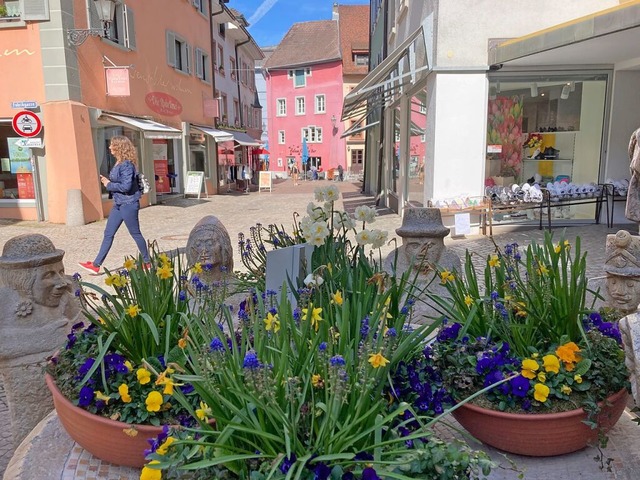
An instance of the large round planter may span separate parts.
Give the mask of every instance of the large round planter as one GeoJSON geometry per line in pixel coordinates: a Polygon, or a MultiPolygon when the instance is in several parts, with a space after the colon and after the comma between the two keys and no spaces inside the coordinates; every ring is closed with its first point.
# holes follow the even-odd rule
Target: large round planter
{"type": "Polygon", "coordinates": [[[619,419],[627,404],[628,394],[624,388],[600,404],[602,409],[598,417],[599,429],[592,429],[582,422],[588,417],[582,408],[560,413],[542,414],[514,414],[485,409],[472,404],[464,404],[452,413],[455,419],[470,433],[477,439],[486,444],[506,452],[522,455],[540,457],[561,455],[584,449],[588,444],[596,442],[599,432],[607,432],[619,419]]]}
{"type": "Polygon", "coordinates": [[[134,425],[137,435],[133,436],[124,432],[131,432],[132,425],[96,415],[74,405],[60,392],[51,376],[47,373],[46,382],[48,387],[51,392],[56,412],[64,428],[73,440],[96,457],[113,464],[141,468],[145,463],[144,450],[149,448],[148,439],[156,437],[162,432],[162,427],[146,425],[134,425]]]}

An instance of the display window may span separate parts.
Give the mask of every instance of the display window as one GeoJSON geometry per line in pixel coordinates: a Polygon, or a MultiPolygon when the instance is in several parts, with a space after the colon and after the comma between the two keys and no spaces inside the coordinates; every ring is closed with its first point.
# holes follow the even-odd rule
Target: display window
{"type": "Polygon", "coordinates": [[[0,201],[7,200],[30,199],[35,199],[35,193],[31,157],[32,153],[30,148],[24,147],[16,144],[23,138],[16,134],[9,123],[0,123],[0,201]]]}

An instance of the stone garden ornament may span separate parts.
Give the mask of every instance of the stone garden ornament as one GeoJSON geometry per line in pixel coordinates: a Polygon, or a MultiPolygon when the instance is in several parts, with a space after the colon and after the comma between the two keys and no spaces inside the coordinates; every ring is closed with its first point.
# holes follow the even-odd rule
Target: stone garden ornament
{"type": "Polygon", "coordinates": [[[632,133],[628,149],[630,160],[630,168],[631,178],[627,193],[627,199],[625,213],[626,218],[636,222],[640,222],[640,127],[632,133]]]}
{"type": "Polygon", "coordinates": [[[62,259],[65,251],[57,249],[46,236],[38,234],[25,234],[10,239],[4,246],[0,262],[0,359],[0,370],[8,403],[14,447],[18,445],[36,425],[53,408],[49,392],[44,386],[44,375],[43,368],[46,358],[52,355],[64,342],[72,324],[80,316],[80,306],[72,292],[72,282],[65,274],[62,259]]]}
{"type": "Polygon", "coordinates": [[[202,282],[208,284],[222,280],[225,274],[233,272],[233,251],[229,235],[226,229],[217,217],[210,215],[204,217],[194,226],[189,235],[186,250],[186,256],[190,266],[194,265],[199,262],[203,268],[202,273],[198,274],[202,282]]]}

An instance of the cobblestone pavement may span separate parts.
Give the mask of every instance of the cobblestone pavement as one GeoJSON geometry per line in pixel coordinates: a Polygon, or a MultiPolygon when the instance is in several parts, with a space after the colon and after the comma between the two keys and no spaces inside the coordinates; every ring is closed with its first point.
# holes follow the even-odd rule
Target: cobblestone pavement
{"type": "MultiPolygon", "coordinates": [[[[329,185],[329,181],[303,181],[297,186],[293,186],[291,180],[275,179],[272,192],[228,193],[202,199],[165,196],[164,203],[140,210],[141,229],[147,240],[155,240],[160,250],[171,250],[185,246],[190,230],[205,215],[216,215],[228,230],[234,248],[239,233],[248,233],[250,228],[259,222],[265,225],[273,223],[290,229],[296,211],[305,216],[307,204],[312,200],[315,187],[329,185]]],[[[68,275],[78,271],[78,262],[92,260],[99,248],[105,224],[101,221],[78,227],[70,227],[44,222],[0,220],[0,249],[11,237],[26,233],[41,233],[50,238],[56,247],[65,250],[64,264],[68,275]]],[[[479,264],[498,245],[514,242],[525,245],[534,240],[541,241],[545,232],[535,229],[510,229],[494,226],[494,237],[478,235],[456,238],[446,237],[445,244],[462,258],[466,249],[473,251],[479,264]]],[[[582,248],[588,252],[588,274],[590,278],[602,275],[605,238],[608,233],[615,233],[617,228],[609,229],[604,225],[585,225],[566,229],[566,236],[573,244],[578,234],[582,240],[582,248]]],[[[116,268],[122,265],[124,256],[137,254],[135,244],[123,226],[116,236],[112,249],[105,263],[106,268],[116,268]]],[[[360,194],[360,183],[336,182],[343,196],[336,206],[352,212],[358,205],[375,203],[374,199],[360,194]]],[[[11,447],[7,433],[8,418],[3,392],[0,384],[0,424],[5,426],[0,432],[0,474],[4,470],[11,447]]],[[[378,218],[373,227],[389,231],[390,240],[395,238],[398,246],[402,241],[394,232],[401,224],[401,218],[391,211],[380,209],[378,218]]],[[[534,462],[534,472],[543,465],[564,464],[568,462],[578,468],[584,455],[578,460],[571,460],[572,456],[565,456],[557,460],[523,460],[523,463],[534,462]]],[[[136,478],[138,474],[128,477],[119,468],[117,476],[98,476],[92,469],[81,475],[77,471],[75,478],[136,478]]],[[[561,474],[556,467],[550,467],[556,474],[540,469],[540,476],[524,476],[529,479],[546,478],[578,478],[574,476],[561,474]]],[[[83,272],[83,280],[103,285],[105,276],[88,276],[83,272]]],[[[81,465],[82,452],[70,453],[69,462],[81,465]]],[[[629,476],[579,476],[579,478],[637,478],[629,476]]],[[[244,270],[235,248],[235,270],[244,270]]],[[[517,478],[508,474],[508,470],[500,470],[505,476],[491,476],[497,479],[517,478]]],[[[383,251],[385,255],[391,252],[395,245],[392,241],[383,251]]],[[[627,458],[616,460],[627,470],[627,458]]],[[[623,226],[637,235],[637,226],[623,226]]],[[[554,234],[559,235],[562,229],[554,227],[554,234]]],[[[638,457],[634,456],[633,465],[638,466],[638,457]]],[[[98,465],[97,473],[106,471],[98,465]]],[[[65,479],[70,478],[67,469],[65,479]]]]}

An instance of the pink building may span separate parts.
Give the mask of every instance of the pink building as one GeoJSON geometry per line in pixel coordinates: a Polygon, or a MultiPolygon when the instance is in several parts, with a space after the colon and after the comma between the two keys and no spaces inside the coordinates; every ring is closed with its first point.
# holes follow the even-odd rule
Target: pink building
{"type": "Polygon", "coordinates": [[[268,110],[270,171],[286,171],[288,166],[295,162],[301,170],[305,168],[302,161],[305,138],[309,155],[306,169],[315,166],[325,171],[336,167],[340,164],[346,169],[345,155],[346,141],[340,138],[343,127],[339,120],[343,96],[342,67],[337,20],[295,23],[265,63],[268,110]]]}

